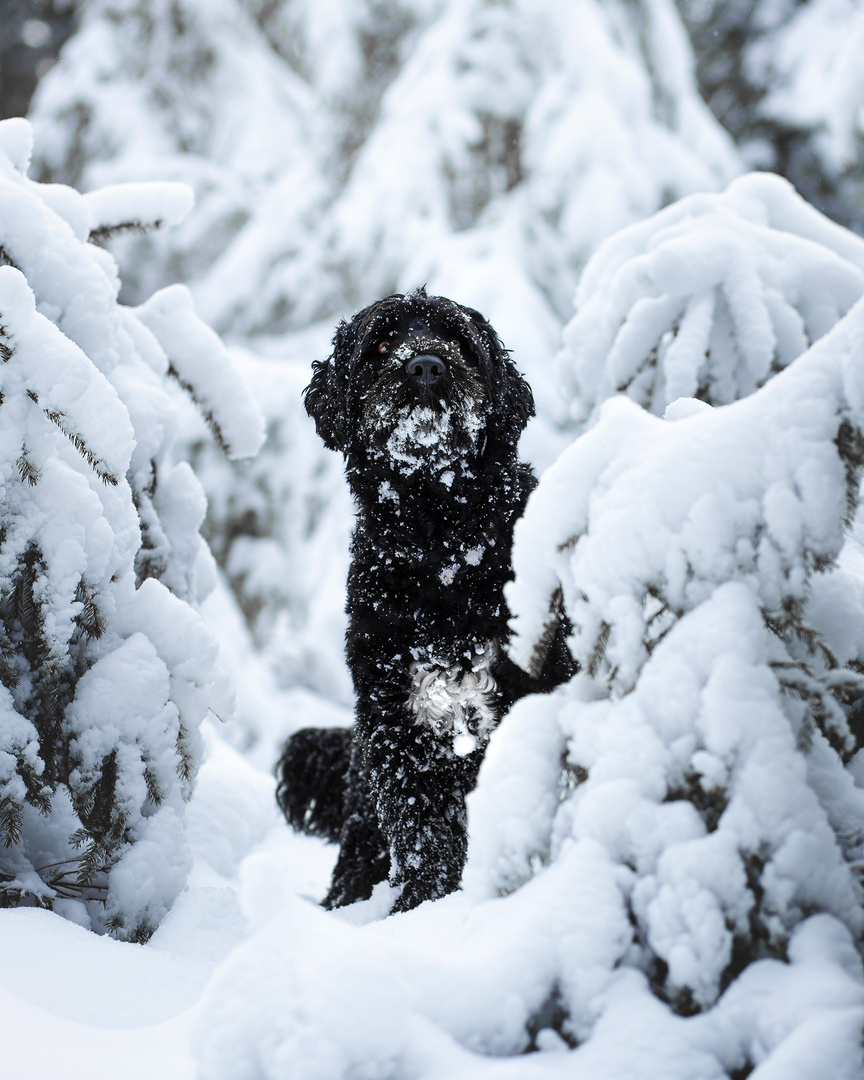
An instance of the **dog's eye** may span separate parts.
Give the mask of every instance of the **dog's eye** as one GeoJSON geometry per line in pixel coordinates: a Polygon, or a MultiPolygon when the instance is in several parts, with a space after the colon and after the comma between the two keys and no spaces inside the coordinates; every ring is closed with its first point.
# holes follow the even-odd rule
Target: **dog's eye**
{"type": "Polygon", "coordinates": [[[377,348],[379,353],[384,354],[388,353],[390,349],[390,343],[387,341],[383,341],[378,344],[377,348]]]}
{"type": "Polygon", "coordinates": [[[477,367],[477,359],[473,349],[469,346],[465,346],[462,341],[453,338],[449,343],[461,356],[462,360],[470,366],[477,367]]]}

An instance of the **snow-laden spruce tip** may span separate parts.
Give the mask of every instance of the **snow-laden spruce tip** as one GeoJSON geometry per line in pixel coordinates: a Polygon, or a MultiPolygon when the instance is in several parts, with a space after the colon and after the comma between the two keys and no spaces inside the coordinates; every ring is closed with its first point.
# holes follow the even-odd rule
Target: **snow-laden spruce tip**
{"type": "MultiPolygon", "coordinates": [[[[224,346],[196,317],[181,286],[163,291],[136,312],[117,304],[119,277],[112,257],[88,242],[99,198],[26,179],[31,133],[25,121],[0,122],[0,346],[0,747],[0,906],[31,905],[52,909],[80,923],[131,940],[146,941],[183,887],[188,866],[182,814],[200,758],[199,725],[209,710],[226,717],[232,711],[232,695],[216,664],[217,647],[194,606],[213,586],[212,560],[197,531],[207,506],[201,488],[187,464],[171,459],[177,419],[169,377],[187,387],[235,453],[255,453],[263,427],[250,393],[231,369],[224,346]]],[[[124,207],[138,220],[189,208],[188,193],[140,185],[128,193],[112,192],[100,209],[124,207]]]]}

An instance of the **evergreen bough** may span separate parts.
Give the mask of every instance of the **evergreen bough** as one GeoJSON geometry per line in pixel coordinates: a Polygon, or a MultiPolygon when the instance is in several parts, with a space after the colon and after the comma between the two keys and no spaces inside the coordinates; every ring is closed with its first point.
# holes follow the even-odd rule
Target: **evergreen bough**
{"type": "Polygon", "coordinates": [[[119,282],[113,259],[89,241],[121,223],[145,229],[181,218],[192,202],[181,185],[132,185],[84,196],[66,187],[36,184],[25,177],[32,135],[25,120],[0,124],[0,500],[0,906],[31,905],[48,908],[127,940],[146,941],[184,884],[187,862],[182,813],[200,760],[200,724],[209,708],[223,716],[231,710],[230,694],[216,666],[217,647],[193,606],[212,585],[211,559],[197,532],[206,507],[202,490],[188,466],[171,461],[175,422],[172,382],[178,382],[200,403],[222,446],[234,456],[254,454],[261,436],[261,418],[216,336],[195,317],[187,291],[173,285],[134,311],[117,304],[119,282]]]}

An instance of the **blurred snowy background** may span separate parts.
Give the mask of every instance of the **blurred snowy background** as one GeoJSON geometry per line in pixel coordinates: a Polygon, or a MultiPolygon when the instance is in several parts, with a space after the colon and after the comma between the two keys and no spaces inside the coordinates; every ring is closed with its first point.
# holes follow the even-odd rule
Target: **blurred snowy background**
{"type": "MultiPolygon", "coordinates": [[[[237,693],[233,720],[200,719],[204,756],[185,816],[186,854],[163,857],[188,884],[145,946],[92,935],[83,905],[1,913],[4,1058],[10,1076],[216,1078],[606,1077],[719,1080],[862,1077],[864,764],[859,758],[864,637],[864,568],[855,509],[864,416],[864,146],[864,4],[855,0],[346,0],[1,0],[0,71],[3,116],[27,115],[34,133],[28,174],[20,128],[4,139],[6,179],[57,217],[46,246],[71,222],[81,236],[63,271],[76,279],[98,240],[94,266],[116,260],[122,289],[105,319],[133,335],[116,392],[133,415],[149,353],[124,313],[154,333],[174,363],[152,292],[182,281],[258,400],[268,435],[257,457],[229,460],[188,398],[167,388],[172,403],[134,416],[134,437],[184,496],[188,462],[206,492],[208,564],[169,502],[153,501],[166,563],[154,576],[204,618],[237,693]],[[298,726],[350,722],[351,686],[342,660],[343,594],[351,516],[339,459],[321,446],[299,399],[313,360],[327,354],[334,321],[386,293],[423,284],[489,316],[533,386],[538,409],[521,449],[545,477],[518,537],[512,604],[520,658],[528,664],[556,584],[562,584],[583,674],[553,697],[521,702],[493,740],[470,811],[472,835],[464,892],[387,921],[388,890],[340,914],[318,911],[335,851],[285,829],[276,812],[270,771],[281,740],[298,726]],[[177,189],[159,188],[147,220],[167,226],[141,236],[108,197],[79,206],[71,195],[136,181],[178,181],[195,191],[195,209],[167,228],[177,189]]],[[[5,261],[24,272],[40,312],[100,364],[57,289],[12,250],[19,203],[9,200],[0,229],[5,261]]],[[[216,676],[158,637],[168,611],[143,626],[176,686],[180,671],[202,699],[216,676]]],[[[159,851],[127,889],[160,894],[159,851]]],[[[236,394],[222,387],[214,409],[230,426],[236,394]]],[[[138,516],[148,484],[133,477],[129,477],[138,516]]],[[[149,210],[130,196],[132,224],[149,210]]]]}

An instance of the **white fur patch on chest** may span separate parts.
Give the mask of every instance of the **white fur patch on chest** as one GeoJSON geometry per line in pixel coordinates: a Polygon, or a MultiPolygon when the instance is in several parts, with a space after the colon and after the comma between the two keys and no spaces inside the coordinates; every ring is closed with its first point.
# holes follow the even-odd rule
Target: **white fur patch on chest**
{"type": "Polygon", "coordinates": [[[409,705],[418,723],[428,726],[439,736],[452,736],[453,752],[458,756],[465,756],[485,744],[497,721],[495,706],[497,686],[490,670],[498,651],[493,642],[489,642],[482,653],[477,656],[470,671],[464,673],[458,665],[444,670],[417,663],[412,666],[413,683],[409,697],[409,705]]]}

